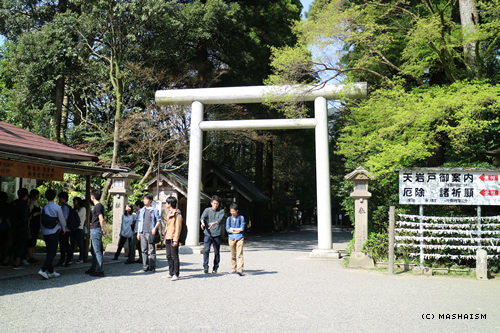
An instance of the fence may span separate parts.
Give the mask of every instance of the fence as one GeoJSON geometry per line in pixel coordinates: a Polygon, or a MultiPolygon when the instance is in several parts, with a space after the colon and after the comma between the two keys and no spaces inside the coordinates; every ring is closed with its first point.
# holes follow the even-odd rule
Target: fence
{"type": "Polygon", "coordinates": [[[396,222],[395,235],[395,247],[403,247],[413,252],[407,253],[411,257],[420,257],[421,267],[425,259],[437,259],[448,258],[455,261],[462,260],[475,260],[477,249],[485,249],[488,253],[488,258],[498,258],[500,255],[500,231],[498,230],[500,226],[500,216],[480,217],[444,217],[398,214],[399,218],[396,222]]]}

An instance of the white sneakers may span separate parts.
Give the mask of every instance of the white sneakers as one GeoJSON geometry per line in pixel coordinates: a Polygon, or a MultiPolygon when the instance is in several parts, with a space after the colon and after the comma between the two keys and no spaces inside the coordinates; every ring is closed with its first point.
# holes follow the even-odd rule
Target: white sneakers
{"type": "Polygon", "coordinates": [[[171,281],[175,281],[179,279],[178,278],[175,274],[173,277],[172,275],[171,281]]]}
{"type": "Polygon", "coordinates": [[[55,271],[53,273],[49,273],[48,276],[50,278],[58,277],[61,275],[55,271]]]}
{"type": "Polygon", "coordinates": [[[58,273],[55,271],[52,273],[50,273],[44,272],[41,268],[38,273],[40,276],[47,280],[47,279],[52,278],[59,277],[60,275],[60,273],[58,273]]]}
{"type": "Polygon", "coordinates": [[[40,269],[38,273],[38,275],[39,275],[45,279],[48,280],[49,278],[48,274],[42,270],[40,269]]]}

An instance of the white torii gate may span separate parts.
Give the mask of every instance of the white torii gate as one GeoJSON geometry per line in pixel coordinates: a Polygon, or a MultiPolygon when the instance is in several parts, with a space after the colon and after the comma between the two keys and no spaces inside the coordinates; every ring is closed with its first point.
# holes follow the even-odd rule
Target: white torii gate
{"type": "Polygon", "coordinates": [[[353,98],[357,99],[366,98],[367,94],[367,83],[355,83],[350,85],[334,84],[328,84],[320,87],[310,86],[250,86],[219,88],[206,88],[171,90],[161,90],[156,92],[155,98],[157,105],[192,105],[191,114],[189,164],[187,208],[188,213],[186,223],[189,231],[183,253],[194,253],[203,251],[199,245],[200,192],[202,159],[202,131],[216,130],[297,129],[315,129],[317,194],[318,240],[318,248],[312,251],[311,256],[317,256],[338,257],[338,252],[332,250],[331,198],[328,138],[327,111],[327,99],[353,98]],[[298,101],[314,101],[315,118],[301,119],[240,120],[214,121],[203,121],[204,109],[204,104],[230,104],[261,103],[265,101],[276,102],[292,96],[298,101]]]}

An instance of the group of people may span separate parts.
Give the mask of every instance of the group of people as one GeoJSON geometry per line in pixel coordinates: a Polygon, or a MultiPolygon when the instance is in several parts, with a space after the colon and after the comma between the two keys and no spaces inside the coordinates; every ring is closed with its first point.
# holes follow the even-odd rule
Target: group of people
{"type": "MultiPolygon", "coordinates": [[[[13,269],[23,269],[28,265],[38,262],[34,256],[36,244],[40,234],[41,229],[40,219],[42,210],[38,201],[40,194],[38,190],[33,189],[28,193],[27,188],[22,188],[17,191],[18,198],[9,204],[7,201],[8,197],[7,192],[0,192],[0,261],[2,266],[7,267],[12,265],[13,269]]],[[[61,253],[61,259],[57,266],[69,266],[72,262],[74,244],[78,244],[79,249],[83,249],[83,226],[85,219],[85,209],[81,198],[75,198],[73,202],[76,209],[81,217],[81,221],[72,230],[66,229],[67,233],[59,235],[56,243],[60,245],[61,253]]],[[[58,196],[60,206],[62,210],[64,219],[68,219],[71,208],[67,205],[68,195],[66,192],[60,192],[58,196]]],[[[80,250],[80,256],[79,261],[81,261],[82,252],[80,250]]]]}
{"type": "MultiPolygon", "coordinates": [[[[128,259],[123,263],[130,264],[137,262],[142,263],[144,272],[156,272],[156,250],[155,245],[158,241],[160,232],[161,218],[159,210],[152,206],[153,196],[149,193],[144,196],[143,202],[137,201],[134,206],[137,213],[134,213],[131,205],[127,203],[122,219],[119,243],[113,260],[117,260],[125,244],[128,240],[129,248],[128,259]],[[136,248],[139,252],[139,260],[134,260],[136,248]]],[[[214,253],[213,268],[212,273],[217,273],[220,261],[220,250],[223,218],[225,213],[220,206],[220,198],[214,195],[211,199],[211,207],[206,208],[200,218],[202,229],[204,233],[204,252],[203,267],[205,275],[209,273],[209,257],[212,246],[214,253]]],[[[166,200],[166,207],[168,211],[165,230],[163,235],[169,270],[168,277],[174,281],[178,279],[180,274],[179,247],[179,241],[182,231],[183,219],[181,211],[177,207],[178,202],[175,197],[170,196],[166,200]]],[[[230,215],[226,220],[225,228],[228,236],[231,253],[231,273],[236,273],[242,276],[244,264],[243,255],[244,231],[246,223],[244,217],[238,213],[238,205],[234,203],[230,205],[230,215]]]]}
{"type": "MultiPolygon", "coordinates": [[[[71,208],[67,204],[68,195],[64,192],[58,194],[59,205],[55,204],[56,192],[50,188],[45,194],[48,203],[42,208],[39,220],[42,236],[46,244],[47,251],[45,261],[38,274],[45,279],[61,276],[54,270],[53,261],[56,255],[58,244],[61,252],[60,259],[56,266],[69,266],[73,259],[73,250],[76,242],[79,249],[79,259],[75,262],[79,263],[82,262],[84,250],[83,241],[83,230],[86,218],[86,210],[80,197],[73,200],[75,210],[77,211],[80,224],[72,230],[68,224],[71,208]],[[55,225],[48,225],[43,222],[45,215],[56,220],[55,225]]],[[[104,218],[105,214],[103,205],[99,202],[101,194],[100,191],[95,190],[90,193],[90,198],[93,205],[92,215],[90,227],[92,262],[90,269],[84,272],[93,276],[104,276],[103,265],[102,236],[106,234],[104,218]]]]}
{"type": "MultiPolygon", "coordinates": [[[[13,269],[24,269],[26,266],[37,262],[34,254],[38,239],[42,239],[45,243],[47,252],[44,262],[37,274],[46,279],[61,276],[54,268],[83,262],[84,248],[84,231],[87,212],[82,198],[78,197],[73,198],[73,208],[68,205],[68,192],[57,193],[50,188],[44,193],[48,203],[41,208],[39,202],[40,192],[34,188],[30,193],[26,188],[22,188],[17,191],[18,198],[9,204],[7,192],[0,192],[0,262],[3,267],[7,267],[11,265],[13,269]],[[78,247],[79,253],[78,259],[73,261],[74,246],[78,247]],[[60,251],[59,261],[53,266],[53,261],[56,256],[58,247],[60,251]],[[45,224],[44,220],[54,221],[52,224],[45,224]]],[[[94,206],[90,228],[92,244],[92,267],[86,273],[96,276],[103,276],[102,263],[102,236],[105,232],[104,227],[104,207],[99,203],[100,191],[92,191],[91,200],[94,206]]]]}
{"type": "MultiPolygon", "coordinates": [[[[117,260],[126,241],[128,241],[129,247],[128,259],[123,263],[130,264],[137,262],[142,263],[144,272],[156,272],[156,249],[155,244],[159,242],[161,219],[160,213],[158,209],[152,206],[153,199],[153,195],[149,193],[144,196],[143,201],[138,201],[134,204],[137,213],[134,213],[131,205],[127,203],[122,219],[120,235],[117,251],[114,256],[113,260],[117,260]],[[136,248],[139,252],[139,260],[134,260],[136,248]]],[[[171,196],[166,199],[166,206],[169,212],[167,217],[166,226],[163,236],[169,265],[169,273],[168,277],[174,281],[178,279],[179,275],[179,240],[182,229],[183,222],[181,213],[177,206],[177,199],[171,196]]]]}
{"type": "Polygon", "coordinates": [[[31,234],[38,234],[39,229],[32,222],[32,216],[40,212],[39,207],[30,204],[30,200],[36,200],[35,192],[32,192],[32,197],[26,188],[22,188],[17,191],[18,198],[10,203],[8,203],[8,196],[6,192],[0,192],[0,260],[2,268],[11,266],[15,269],[23,269],[24,266],[34,262],[33,254],[37,236],[33,240],[31,234]],[[30,206],[32,207],[33,214],[30,214],[30,206]]]}
{"type": "MultiPolygon", "coordinates": [[[[201,228],[204,233],[204,257],[203,266],[205,275],[209,273],[209,256],[211,247],[213,247],[214,253],[213,268],[212,273],[217,273],[220,261],[221,232],[222,233],[221,223],[224,217],[224,211],[220,206],[220,200],[218,196],[214,195],[211,199],[211,207],[206,208],[201,215],[201,228]]],[[[226,218],[225,228],[228,235],[228,240],[231,253],[231,271],[228,273],[236,273],[241,276],[245,274],[243,272],[244,264],[243,253],[244,235],[244,231],[246,223],[244,217],[239,214],[238,206],[235,202],[230,205],[230,216],[226,218]]]]}
{"type": "MultiPolygon", "coordinates": [[[[22,188],[18,192],[18,199],[8,205],[6,192],[0,192],[0,263],[7,266],[11,260],[13,269],[23,269],[25,265],[36,262],[34,251],[40,231],[47,248],[45,260],[38,274],[45,279],[61,276],[53,267],[68,266],[73,263],[73,251],[76,245],[79,250],[79,256],[75,263],[82,263],[84,250],[83,239],[87,211],[80,197],[73,198],[73,208],[68,206],[68,193],[62,192],[57,195],[55,191],[49,188],[44,194],[48,202],[44,207],[40,208],[38,191],[22,188]],[[76,211],[80,223],[70,229],[69,222],[71,209],[76,211]],[[42,222],[47,216],[58,221],[53,225],[47,225],[42,222]],[[60,246],[60,258],[56,265],[52,265],[60,246]],[[54,203],[57,196],[58,204],[54,203]]],[[[119,242],[113,261],[117,259],[127,241],[129,245],[129,253],[125,264],[142,263],[144,272],[156,272],[156,249],[155,244],[159,242],[160,236],[161,215],[158,209],[152,206],[153,196],[148,192],[141,201],[126,205],[122,219],[119,242]],[[135,260],[135,250],[139,252],[139,259],[135,260]]],[[[212,196],[211,207],[206,208],[201,215],[201,228],[204,233],[204,251],[203,268],[205,274],[209,273],[209,256],[212,247],[214,256],[212,273],[217,273],[220,261],[220,248],[224,211],[220,206],[219,196],[212,196]]],[[[179,246],[183,223],[182,212],[177,208],[178,203],[175,197],[170,196],[165,200],[168,211],[163,238],[166,249],[169,271],[168,277],[175,281],[180,275],[179,246]]],[[[92,262],[90,268],[84,273],[98,277],[104,277],[102,237],[106,235],[105,226],[105,208],[100,202],[101,194],[97,189],[90,193],[90,200],[93,205],[90,224],[90,233],[92,262]]],[[[243,274],[243,249],[245,222],[244,216],[238,214],[238,205],[234,203],[230,205],[230,216],[226,218],[225,228],[228,235],[231,254],[231,273],[243,274]]]]}

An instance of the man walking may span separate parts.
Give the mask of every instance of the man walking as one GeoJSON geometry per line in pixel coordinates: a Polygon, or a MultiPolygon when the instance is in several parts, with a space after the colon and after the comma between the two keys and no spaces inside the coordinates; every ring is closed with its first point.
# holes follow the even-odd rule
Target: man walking
{"type": "Polygon", "coordinates": [[[91,201],[94,206],[92,211],[92,215],[90,229],[91,249],[92,259],[92,263],[90,269],[85,272],[91,276],[100,277],[104,277],[103,264],[102,237],[106,235],[105,226],[105,222],[104,218],[105,214],[104,206],[99,201],[101,197],[101,192],[97,190],[93,190],[90,197],[91,201]]]}
{"type": "Polygon", "coordinates": [[[243,255],[244,235],[244,231],[246,223],[244,217],[238,213],[238,205],[234,203],[230,205],[230,212],[231,216],[228,217],[226,221],[226,230],[228,233],[228,240],[231,253],[231,265],[232,269],[230,273],[234,273],[237,272],[240,276],[244,275],[243,271],[244,263],[243,255]]]}
{"type": "Polygon", "coordinates": [[[220,203],[220,198],[215,194],[211,199],[211,207],[206,208],[202,214],[200,219],[201,221],[201,227],[204,232],[204,260],[203,265],[205,274],[209,273],[209,260],[210,248],[212,244],[214,249],[213,274],[217,273],[220,260],[221,229],[221,222],[224,216],[224,210],[219,207],[220,203]]]}

